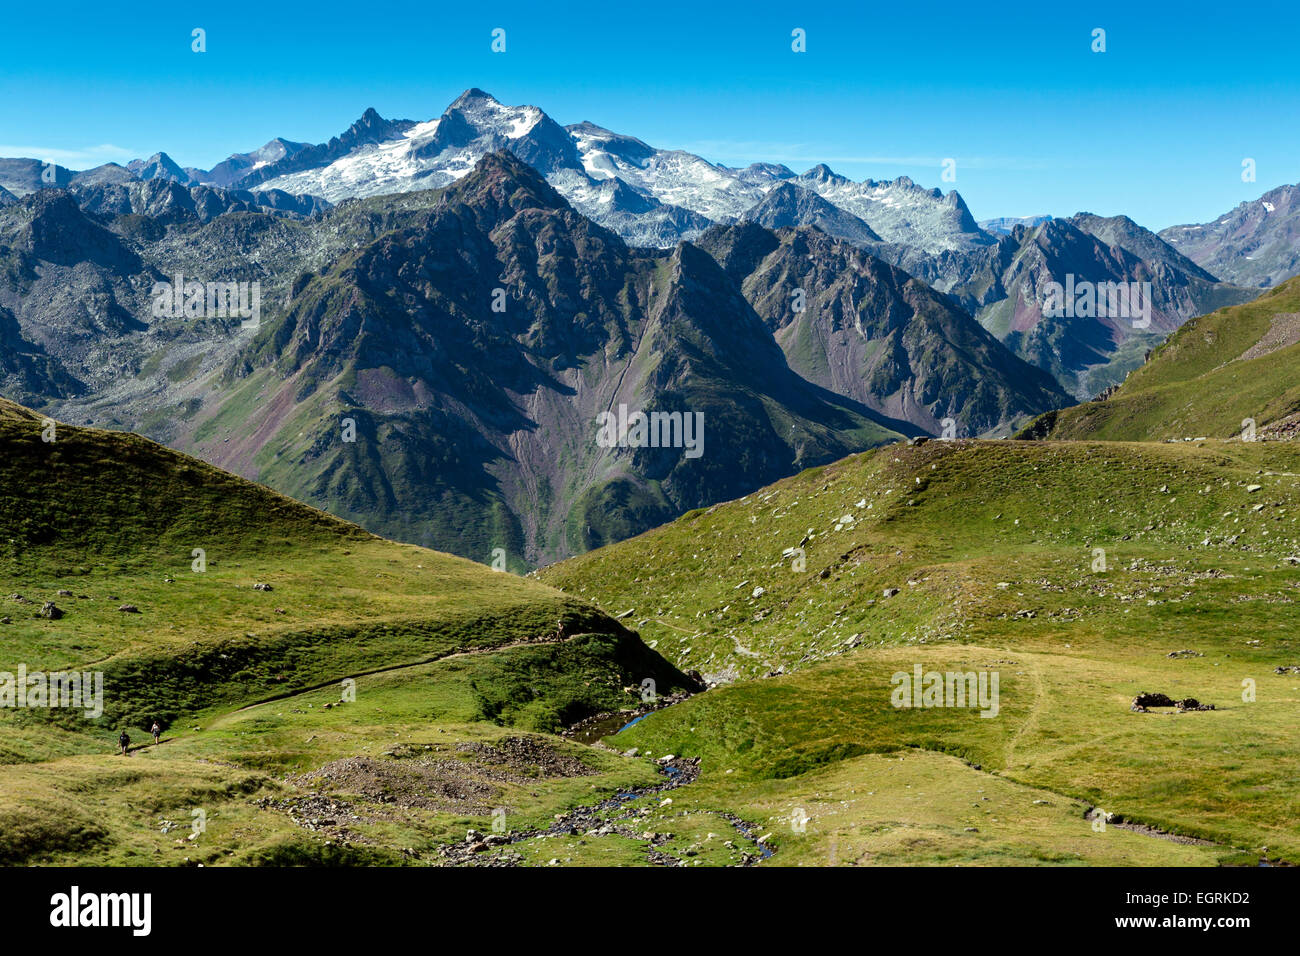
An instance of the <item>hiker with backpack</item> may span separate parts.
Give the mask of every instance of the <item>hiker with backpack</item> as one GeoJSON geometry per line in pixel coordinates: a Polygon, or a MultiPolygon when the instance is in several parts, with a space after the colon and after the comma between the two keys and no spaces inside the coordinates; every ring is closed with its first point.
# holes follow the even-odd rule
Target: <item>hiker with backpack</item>
{"type": "Polygon", "coordinates": [[[160,743],[160,738],[162,731],[160,724],[156,719],[151,726],[150,731],[153,736],[155,744],[156,745],[160,743]]]}
{"type": "Polygon", "coordinates": [[[130,737],[126,730],[123,730],[118,740],[122,755],[127,755],[130,744],[130,737]]]}

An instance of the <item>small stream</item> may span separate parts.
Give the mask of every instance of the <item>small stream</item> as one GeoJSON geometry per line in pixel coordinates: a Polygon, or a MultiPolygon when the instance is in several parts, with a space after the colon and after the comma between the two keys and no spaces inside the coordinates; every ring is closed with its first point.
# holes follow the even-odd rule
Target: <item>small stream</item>
{"type": "Polygon", "coordinates": [[[662,705],[645,709],[640,712],[619,712],[600,715],[580,722],[568,730],[564,735],[578,742],[591,745],[602,739],[613,736],[637,724],[651,714],[681,701],[666,699],[662,705]]]}
{"type": "MultiPolygon", "coordinates": [[[[502,847],[545,837],[620,835],[632,839],[641,839],[646,826],[633,803],[688,785],[698,779],[700,768],[699,758],[674,757],[658,765],[664,782],[617,791],[613,796],[592,804],[578,807],[564,814],[548,827],[497,835],[472,834],[464,841],[445,848],[442,853],[450,862],[480,865],[511,865],[498,859],[502,847]]],[[[570,739],[590,745],[613,736],[637,724],[651,714],[679,702],[683,698],[665,699],[662,704],[630,718],[628,712],[600,715],[575,725],[566,735],[570,739]]],[[[725,811],[701,810],[690,812],[720,816],[740,837],[752,844],[757,853],[743,852],[741,866],[749,866],[770,858],[775,851],[773,847],[760,838],[757,828],[735,814],[725,811]]],[[[649,842],[648,860],[657,865],[686,866],[686,862],[659,848],[672,839],[670,835],[657,833],[649,842]]]]}
{"type": "MultiPolygon", "coordinates": [[[[620,792],[600,806],[607,809],[693,783],[699,774],[698,761],[693,762],[677,759],[660,768],[667,778],[667,782],[661,785],[620,792]]],[[[576,728],[571,738],[589,744],[614,736],[636,725],[653,713],[667,708],[681,701],[666,699],[662,705],[647,710],[629,720],[626,713],[604,715],[576,728]]],[[[766,860],[774,854],[773,848],[760,839],[755,828],[738,816],[722,811],[704,811],[716,813],[728,822],[735,831],[755,845],[759,852],[759,860],[766,860]]]]}

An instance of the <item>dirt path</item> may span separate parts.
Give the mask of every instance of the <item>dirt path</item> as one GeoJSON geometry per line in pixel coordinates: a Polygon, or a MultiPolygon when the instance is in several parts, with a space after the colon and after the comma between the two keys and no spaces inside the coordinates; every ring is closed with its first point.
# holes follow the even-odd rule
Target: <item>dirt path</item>
{"type": "MultiPolygon", "coordinates": [[[[1015,749],[1021,738],[1026,734],[1037,729],[1039,715],[1045,705],[1045,694],[1043,685],[1041,667],[1036,655],[1032,656],[1021,654],[1032,676],[1035,695],[1033,704],[1021,725],[1008,743],[1003,763],[1007,769],[1012,765],[1015,749]]],[[[1012,653],[1009,649],[1005,653],[1012,653]]]]}
{"type": "Polygon", "coordinates": [[[285,700],[304,694],[340,684],[342,681],[428,665],[458,658],[498,652],[522,647],[561,643],[583,635],[573,634],[559,640],[551,638],[520,641],[454,652],[416,661],[381,667],[346,675],[303,688],[299,688],[243,705],[219,717],[214,723],[219,722],[232,714],[239,713],[266,704],[285,700]]]}

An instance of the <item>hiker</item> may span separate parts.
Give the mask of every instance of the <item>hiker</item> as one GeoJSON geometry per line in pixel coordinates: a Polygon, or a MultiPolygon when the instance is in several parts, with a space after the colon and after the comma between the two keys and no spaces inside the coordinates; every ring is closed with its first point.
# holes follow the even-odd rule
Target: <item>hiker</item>
{"type": "Polygon", "coordinates": [[[160,743],[160,737],[162,732],[162,728],[156,719],[151,726],[150,731],[153,736],[156,745],[160,743]]]}
{"type": "Polygon", "coordinates": [[[118,740],[122,754],[127,755],[130,744],[130,738],[128,733],[124,730],[119,737],[118,740]]]}

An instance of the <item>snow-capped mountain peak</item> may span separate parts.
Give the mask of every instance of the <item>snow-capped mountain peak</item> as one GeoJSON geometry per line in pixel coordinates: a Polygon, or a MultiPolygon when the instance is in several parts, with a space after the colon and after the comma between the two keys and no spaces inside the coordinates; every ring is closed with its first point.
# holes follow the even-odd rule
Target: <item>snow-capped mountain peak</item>
{"type": "MultiPolygon", "coordinates": [[[[229,177],[241,188],[257,187],[319,196],[333,203],[350,197],[443,187],[465,175],[487,153],[505,148],[542,173],[574,206],[634,244],[665,246],[696,236],[711,224],[737,222],[776,186],[786,182],[810,192],[866,226],[851,229],[856,236],[878,235],[885,241],[913,245],[929,253],[983,245],[993,242],[975,223],[957,193],[922,188],[905,176],[889,182],[854,182],[821,163],[799,176],[784,165],[759,162],[740,169],[714,163],[686,150],[658,148],[586,120],[564,128],[537,106],[505,104],[476,86],[462,92],[437,118],[422,122],[385,119],[371,107],[344,134],[318,146],[285,149],[283,155],[253,158],[245,153],[229,177]]],[[[817,219],[831,221],[829,211],[806,200],[794,205],[805,211],[817,208],[817,219]]]]}

